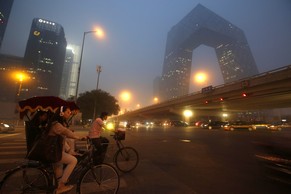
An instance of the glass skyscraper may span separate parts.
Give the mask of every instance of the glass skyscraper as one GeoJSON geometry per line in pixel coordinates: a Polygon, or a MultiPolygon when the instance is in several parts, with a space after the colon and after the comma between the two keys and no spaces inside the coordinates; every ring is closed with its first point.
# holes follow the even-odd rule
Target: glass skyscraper
{"type": "Polygon", "coordinates": [[[6,29],[9,17],[12,8],[13,2],[15,0],[0,0],[0,47],[1,49],[3,39],[5,34],[6,29]]]}
{"type": "Polygon", "coordinates": [[[193,50],[202,44],[211,47],[215,49],[216,54],[223,78],[225,83],[227,83],[254,75],[259,73],[243,31],[231,23],[216,14],[203,6],[199,4],[168,32],[167,39],[166,48],[160,85],[160,96],[162,100],[169,99],[188,94],[189,92],[189,87],[192,59],[192,54],[193,50]]]}
{"type": "Polygon", "coordinates": [[[79,63],[80,53],[79,55],[80,51],[79,46],[70,44],[69,43],[66,50],[66,54],[64,68],[62,78],[60,93],[60,97],[62,97],[64,99],[72,98],[74,97],[76,93],[76,89],[78,74],[79,63]]]}
{"type": "Polygon", "coordinates": [[[31,80],[28,81],[28,90],[29,96],[44,96],[48,95],[59,96],[63,70],[65,59],[66,48],[67,44],[65,36],[63,27],[61,25],[54,22],[39,18],[33,19],[24,57],[24,65],[28,70],[31,75],[31,80]]]}

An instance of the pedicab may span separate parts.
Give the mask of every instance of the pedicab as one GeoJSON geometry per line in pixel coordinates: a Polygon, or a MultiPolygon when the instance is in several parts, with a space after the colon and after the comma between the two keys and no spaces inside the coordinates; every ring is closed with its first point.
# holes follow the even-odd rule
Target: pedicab
{"type": "Polygon", "coordinates": [[[76,105],[74,101],[67,101],[55,96],[38,96],[23,100],[18,102],[18,108],[21,119],[25,120],[25,130],[26,138],[27,152],[28,154],[34,142],[46,127],[47,121],[52,117],[54,113],[58,108],[62,106],[66,106],[70,108],[72,112],[72,117],[77,113],[79,109],[77,105],[76,105]]]}

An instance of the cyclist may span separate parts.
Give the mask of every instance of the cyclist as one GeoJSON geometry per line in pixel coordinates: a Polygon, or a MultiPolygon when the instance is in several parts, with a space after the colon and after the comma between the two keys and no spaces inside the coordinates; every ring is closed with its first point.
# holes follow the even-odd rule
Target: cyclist
{"type": "Polygon", "coordinates": [[[95,119],[92,124],[88,134],[88,136],[91,140],[93,144],[96,148],[96,151],[94,155],[94,163],[98,164],[103,162],[107,149],[107,148],[109,141],[106,137],[102,137],[101,134],[104,128],[105,129],[106,129],[105,122],[107,120],[108,114],[107,112],[102,112],[100,115],[100,117],[95,119]]]}
{"type": "MultiPolygon", "coordinates": [[[[58,187],[56,193],[58,194],[66,192],[72,189],[74,187],[71,185],[66,185],[67,182],[69,177],[74,169],[77,163],[77,158],[72,155],[65,152],[65,146],[63,146],[62,157],[60,161],[56,163],[54,163],[54,168],[55,174],[58,180],[58,187]],[[64,169],[64,164],[66,164],[66,166],[64,169]]],[[[70,118],[71,112],[71,111],[69,107],[61,106],[62,107],[58,108],[56,112],[51,119],[50,119],[48,123],[49,135],[62,135],[64,138],[63,145],[65,145],[65,138],[67,137],[80,140],[85,138],[79,136],[66,127],[66,119],[70,118]]]]}

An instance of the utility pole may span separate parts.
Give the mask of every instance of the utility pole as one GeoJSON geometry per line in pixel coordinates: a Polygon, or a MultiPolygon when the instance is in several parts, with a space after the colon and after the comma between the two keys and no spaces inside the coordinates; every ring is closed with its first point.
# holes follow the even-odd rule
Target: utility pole
{"type": "MultiPolygon", "coordinates": [[[[99,80],[100,74],[102,70],[101,66],[99,65],[98,64],[96,68],[97,74],[97,81],[96,88],[96,92],[98,92],[99,86],[99,80]]],[[[94,107],[93,120],[94,121],[96,117],[96,99],[95,97],[94,103],[94,107]]]]}

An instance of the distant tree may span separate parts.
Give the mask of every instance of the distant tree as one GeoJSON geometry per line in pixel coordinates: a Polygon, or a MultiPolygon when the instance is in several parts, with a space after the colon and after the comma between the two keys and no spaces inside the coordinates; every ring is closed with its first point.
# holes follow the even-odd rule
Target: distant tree
{"type": "Polygon", "coordinates": [[[79,106],[80,110],[82,113],[82,120],[84,121],[89,119],[93,119],[94,109],[95,111],[95,117],[99,116],[101,112],[105,112],[104,111],[109,113],[109,115],[113,115],[111,114],[117,115],[120,109],[118,102],[115,98],[108,93],[99,89],[100,90],[95,90],[84,92],[86,93],[81,93],[80,96],[77,100],[77,105],[79,106]]]}

